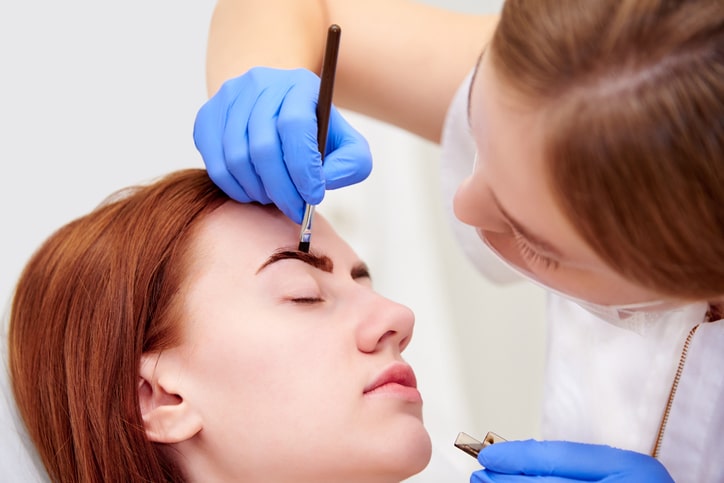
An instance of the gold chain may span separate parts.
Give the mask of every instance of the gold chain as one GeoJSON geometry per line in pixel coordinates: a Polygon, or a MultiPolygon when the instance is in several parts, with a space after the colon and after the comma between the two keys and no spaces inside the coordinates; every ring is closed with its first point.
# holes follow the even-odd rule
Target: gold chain
{"type": "MultiPolygon", "coordinates": [[[[687,357],[689,347],[692,339],[695,333],[701,324],[701,323],[693,327],[690,331],[684,343],[676,373],[672,385],[662,420],[660,424],[655,444],[651,454],[654,458],[658,458],[665,430],[674,399],[687,357]]],[[[721,316],[717,307],[711,306],[705,317],[705,322],[709,322],[721,316]]]]}

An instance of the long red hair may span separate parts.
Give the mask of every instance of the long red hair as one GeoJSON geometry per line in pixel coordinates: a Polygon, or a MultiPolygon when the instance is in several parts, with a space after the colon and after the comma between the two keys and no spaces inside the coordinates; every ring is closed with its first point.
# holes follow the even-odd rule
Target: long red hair
{"type": "Polygon", "coordinates": [[[177,294],[187,268],[190,233],[201,218],[228,200],[201,169],[175,172],[149,185],[127,189],[88,214],[59,229],[33,255],[19,279],[12,304],[9,335],[9,360],[13,391],[21,415],[51,479],[58,482],[183,481],[183,476],[161,446],[150,443],[145,435],[137,393],[139,361],[143,352],[162,350],[179,343],[177,294]]]}

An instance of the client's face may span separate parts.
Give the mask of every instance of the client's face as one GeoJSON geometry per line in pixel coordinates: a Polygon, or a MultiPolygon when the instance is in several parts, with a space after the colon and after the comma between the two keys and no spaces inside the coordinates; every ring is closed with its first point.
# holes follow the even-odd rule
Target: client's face
{"type": "Polygon", "coordinates": [[[192,252],[193,262],[184,293],[184,343],[163,356],[179,361],[176,375],[180,396],[200,417],[202,428],[195,437],[178,446],[192,476],[233,481],[373,481],[370,476],[380,476],[379,481],[396,481],[422,470],[430,458],[430,443],[421,418],[422,404],[413,373],[400,356],[411,337],[415,318],[410,310],[373,292],[366,267],[320,215],[316,215],[310,255],[297,252],[299,227],[277,212],[257,206],[227,202],[201,223],[192,252]]]}

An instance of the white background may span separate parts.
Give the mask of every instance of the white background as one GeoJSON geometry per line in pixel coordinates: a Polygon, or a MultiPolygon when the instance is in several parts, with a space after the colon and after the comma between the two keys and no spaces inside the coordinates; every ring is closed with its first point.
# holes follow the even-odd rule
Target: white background
{"type": "MultiPolygon", "coordinates": [[[[170,0],[111,2],[79,0],[59,1],[3,2],[0,8],[0,205],[2,243],[0,253],[0,301],[6,308],[17,276],[34,249],[56,228],[91,209],[113,190],[181,168],[203,166],[191,137],[194,115],[205,99],[204,68],[206,37],[214,1],[175,2],[170,0]]],[[[376,160],[372,176],[361,185],[329,194],[319,208],[369,263],[377,290],[414,308],[418,319],[414,341],[406,354],[416,370],[425,402],[425,420],[436,444],[435,458],[427,471],[411,480],[417,482],[467,481],[467,471],[476,467],[473,459],[451,447],[458,430],[481,437],[490,429],[510,439],[538,437],[544,338],[542,292],[528,284],[499,289],[474,274],[455,244],[443,213],[439,182],[438,147],[390,127],[350,113],[349,119],[368,137],[376,160]]],[[[494,12],[500,7],[500,0],[443,2],[428,2],[473,12],[494,12]]],[[[1,467],[13,456],[5,450],[0,456],[1,467]]]]}

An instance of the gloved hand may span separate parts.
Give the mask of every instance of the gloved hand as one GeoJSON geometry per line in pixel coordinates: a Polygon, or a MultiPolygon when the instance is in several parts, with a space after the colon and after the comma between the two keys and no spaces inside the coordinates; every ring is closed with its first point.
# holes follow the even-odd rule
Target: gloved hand
{"type": "Polygon", "coordinates": [[[367,141],[343,119],[333,106],[330,117],[324,166],[318,150],[316,109],[319,89],[319,77],[310,71],[302,69],[286,70],[257,67],[240,76],[227,81],[213,97],[202,106],[197,115],[194,127],[194,141],[203,158],[210,177],[226,194],[240,202],[257,201],[264,204],[273,202],[293,221],[301,224],[305,203],[316,204],[322,201],[326,189],[333,189],[356,183],[366,178],[371,171],[372,159],[367,141]]]}
{"type": "Polygon", "coordinates": [[[485,469],[472,473],[470,483],[493,482],[524,482],[528,481],[545,482],[573,482],[577,481],[598,482],[673,483],[673,480],[662,464],[652,457],[641,453],[613,448],[609,446],[557,441],[542,441],[529,440],[495,443],[485,448],[478,454],[478,460],[485,469]]]}

